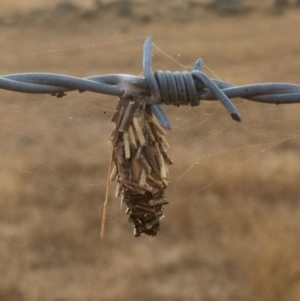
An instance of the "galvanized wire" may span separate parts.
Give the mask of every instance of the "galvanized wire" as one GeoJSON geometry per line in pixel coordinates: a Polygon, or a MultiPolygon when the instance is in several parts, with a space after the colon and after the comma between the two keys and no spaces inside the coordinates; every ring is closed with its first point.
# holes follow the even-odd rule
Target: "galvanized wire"
{"type": "Polygon", "coordinates": [[[231,101],[230,98],[242,98],[253,101],[265,103],[282,104],[300,103],[300,85],[285,83],[261,83],[248,85],[238,86],[222,81],[210,78],[201,71],[202,67],[202,60],[198,59],[194,66],[194,70],[190,72],[178,72],[162,71],[152,72],[151,64],[152,60],[151,37],[148,37],[144,44],[143,51],[143,72],[145,77],[141,77],[124,74],[112,74],[100,75],[82,78],[50,73],[21,73],[5,75],[0,76],[0,88],[7,90],[25,93],[46,94],[50,94],[59,97],[66,95],[66,92],[77,90],[81,92],[87,91],[116,96],[120,97],[126,95],[139,96],[134,99],[142,99],[146,104],[151,106],[152,111],[158,119],[162,126],[169,129],[170,125],[163,111],[159,104],[185,105],[198,106],[202,100],[210,101],[219,100],[222,104],[229,112],[234,120],[241,121],[241,116],[237,109],[231,101]]]}

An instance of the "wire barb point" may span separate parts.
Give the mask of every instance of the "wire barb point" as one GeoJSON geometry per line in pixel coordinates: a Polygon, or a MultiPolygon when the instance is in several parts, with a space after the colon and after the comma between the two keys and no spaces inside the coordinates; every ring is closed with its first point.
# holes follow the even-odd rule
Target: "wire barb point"
{"type": "Polygon", "coordinates": [[[240,122],[242,121],[241,116],[238,114],[232,113],[231,116],[233,120],[240,122]]]}

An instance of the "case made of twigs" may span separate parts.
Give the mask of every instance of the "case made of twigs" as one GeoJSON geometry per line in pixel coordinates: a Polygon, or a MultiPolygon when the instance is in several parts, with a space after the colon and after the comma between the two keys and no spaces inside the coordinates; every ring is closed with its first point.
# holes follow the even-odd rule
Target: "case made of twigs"
{"type": "Polygon", "coordinates": [[[169,145],[165,137],[166,132],[155,119],[148,105],[141,104],[128,96],[120,98],[115,112],[112,118],[114,128],[110,137],[113,147],[113,166],[109,181],[117,181],[116,197],[121,197],[122,202],[126,204],[127,208],[126,212],[129,216],[129,222],[134,224],[134,236],[138,237],[143,233],[154,237],[160,229],[160,220],[164,217],[162,207],[168,203],[165,197],[165,191],[168,186],[168,166],[173,163],[166,152],[169,145]]]}

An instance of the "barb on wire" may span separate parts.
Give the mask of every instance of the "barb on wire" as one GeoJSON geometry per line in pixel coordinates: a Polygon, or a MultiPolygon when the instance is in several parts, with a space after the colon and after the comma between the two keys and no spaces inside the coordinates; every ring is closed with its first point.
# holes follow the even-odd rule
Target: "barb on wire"
{"type": "Polygon", "coordinates": [[[238,97],[253,101],[266,103],[283,104],[300,103],[300,85],[285,83],[261,83],[248,85],[238,86],[222,81],[210,78],[201,71],[202,67],[202,60],[198,59],[194,65],[194,70],[190,72],[186,71],[182,72],[158,71],[153,73],[151,68],[152,58],[152,45],[151,36],[144,41],[143,54],[143,69],[144,77],[124,74],[112,74],[100,75],[82,78],[50,73],[21,73],[5,75],[0,76],[0,89],[4,89],[23,93],[50,94],[59,97],[66,95],[66,92],[77,90],[81,92],[87,91],[116,96],[131,95],[141,95],[148,96],[147,101],[153,113],[158,119],[161,125],[166,129],[170,129],[170,125],[168,120],[160,106],[162,104],[179,106],[184,105],[198,106],[202,100],[209,101],[219,100],[231,115],[234,120],[241,121],[241,116],[237,109],[230,99],[238,97]]]}

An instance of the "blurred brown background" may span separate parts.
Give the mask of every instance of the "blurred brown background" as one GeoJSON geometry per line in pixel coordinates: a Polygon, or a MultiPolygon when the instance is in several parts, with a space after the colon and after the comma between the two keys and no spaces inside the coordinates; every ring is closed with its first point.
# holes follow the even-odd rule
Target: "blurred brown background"
{"type": "MultiPolygon", "coordinates": [[[[110,118],[118,99],[101,95],[73,92],[61,99],[40,95],[28,95],[0,90],[0,290],[0,301],[138,300],[142,301],[179,300],[231,301],[236,300],[293,301],[300,300],[300,204],[299,199],[300,155],[300,105],[275,106],[253,103],[239,99],[233,100],[244,117],[241,123],[235,123],[220,104],[203,102],[199,107],[165,108],[173,127],[167,136],[171,147],[170,154],[175,163],[170,169],[171,184],[167,192],[170,203],[166,209],[161,231],[156,238],[146,237],[134,238],[126,216],[114,194],[112,184],[105,239],[101,241],[99,235],[109,156],[110,118]]],[[[142,44],[147,35],[152,35],[153,42],[161,51],[153,47],[153,70],[189,70],[198,56],[203,58],[208,76],[238,84],[261,82],[282,82],[299,83],[300,57],[299,31],[300,27],[300,11],[294,1],[279,6],[272,1],[92,1],[80,6],[81,1],[67,2],[53,1],[42,4],[37,0],[2,0],[0,16],[0,74],[41,71],[81,76],[109,73],[142,74],[142,44]]]]}

